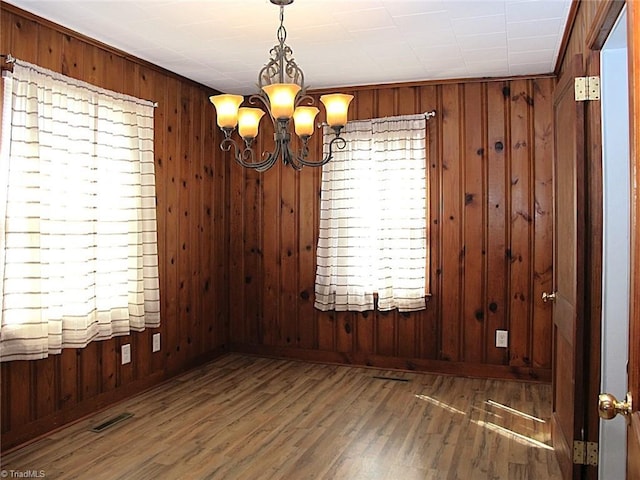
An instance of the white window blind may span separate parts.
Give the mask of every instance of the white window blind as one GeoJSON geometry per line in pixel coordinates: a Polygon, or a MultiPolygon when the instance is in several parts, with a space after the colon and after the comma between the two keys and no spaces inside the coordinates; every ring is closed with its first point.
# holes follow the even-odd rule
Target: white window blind
{"type": "Polygon", "coordinates": [[[13,71],[4,78],[4,90],[0,182],[0,287],[2,294],[0,357],[2,361],[40,359],[60,352],[63,347],[83,348],[90,342],[158,326],[160,321],[153,141],[153,103],[102,89],[21,61],[15,61],[13,71]]]}
{"type": "MultiPolygon", "coordinates": [[[[345,149],[336,151],[332,160],[323,167],[315,297],[315,307],[321,310],[357,311],[374,309],[374,293],[378,296],[378,309],[384,311],[396,308],[400,311],[424,310],[427,284],[427,209],[426,154],[427,150],[426,117],[422,114],[349,122],[344,132],[347,145],[345,149]]],[[[331,138],[325,129],[325,148],[331,138]]]]}

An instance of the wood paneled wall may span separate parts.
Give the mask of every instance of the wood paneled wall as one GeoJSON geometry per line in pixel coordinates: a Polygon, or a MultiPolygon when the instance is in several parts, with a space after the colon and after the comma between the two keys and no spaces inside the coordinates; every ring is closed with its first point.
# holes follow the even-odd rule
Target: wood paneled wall
{"type": "MultiPolygon", "coordinates": [[[[313,308],[315,257],[319,208],[320,169],[307,168],[297,173],[280,165],[262,174],[243,169],[218,149],[220,139],[208,89],[1,3],[0,52],[101,86],[158,102],[155,127],[162,320],[162,351],[151,354],[151,330],[65,352],[42,361],[5,363],[1,365],[2,449],[7,449],[138,392],[228,349],[303,359],[479,376],[549,380],[551,363],[551,308],[540,301],[541,292],[551,288],[552,214],[552,133],[551,94],[555,81],[552,77],[474,82],[423,83],[346,89],[355,96],[350,117],[357,119],[437,111],[436,118],[429,120],[430,273],[431,291],[426,311],[411,313],[320,313],[313,308]],[[509,350],[495,348],[495,329],[509,330],[509,350]],[[119,350],[123,343],[131,343],[133,363],[120,366],[119,350]]],[[[260,137],[260,148],[269,148],[270,136],[267,128],[260,137]]],[[[311,147],[319,155],[322,143],[317,131],[311,147]]]]}
{"type": "Polygon", "coordinates": [[[209,92],[205,88],[20,11],[2,2],[0,32],[0,52],[109,89],[158,102],[155,114],[155,147],[158,214],[158,230],[162,327],[93,344],[81,350],[67,349],[61,354],[39,361],[2,363],[1,368],[2,448],[6,449],[144,389],[215,355],[226,344],[225,320],[227,316],[227,302],[225,281],[227,224],[226,211],[225,171],[215,163],[219,143],[214,112],[208,101],[209,92]],[[121,366],[120,345],[131,343],[132,362],[121,366]],[[151,335],[160,331],[162,347],[159,353],[151,353],[151,335]]]}
{"type": "MultiPolygon", "coordinates": [[[[354,95],[351,118],[359,119],[436,111],[438,115],[429,121],[429,175],[431,267],[431,294],[425,311],[401,314],[396,312],[322,313],[313,308],[316,239],[318,227],[320,170],[307,167],[298,173],[280,165],[261,175],[233,165],[229,174],[230,229],[230,339],[234,350],[326,361],[476,375],[548,380],[551,366],[551,307],[541,302],[542,291],[550,291],[552,278],[552,93],[554,77],[494,81],[429,83],[345,89],[354,95]],[[495,329],[509,330],[509,350],[495,348],[495,329]]],[[[317,132],[311,150],[320,153],[320,136],[317,132]]]]}

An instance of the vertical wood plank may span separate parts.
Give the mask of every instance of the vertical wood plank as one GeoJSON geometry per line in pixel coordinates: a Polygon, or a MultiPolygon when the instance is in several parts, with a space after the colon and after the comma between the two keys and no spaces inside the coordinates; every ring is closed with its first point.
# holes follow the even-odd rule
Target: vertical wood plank
{"type": "Polygon", "coordinates": [[[16,58],[30,62],[34,62],[37,60],[39,48],[37,39],[38,39],[42,29],[33,21],[22,17],[15,16],[11,18],[11,27],[5,32],[11,36],[10,44],[7,45],[7,52],[12,54],[16,58]]]}
{"type": "Polygon", "coordinates": [[[100,365],[100,355],[102,346],[100,342],[91,342],[84,348],[79,350],[80,370],[80,398],[83,400],[91,399],[99,393],[100,389],[101,370],[100,365]]]}
{"type": "Polygon", "coordinates": [[[278,314],[281,328],[281,338],[279,344],[285,346],[296,346],[298,342],[298,287],[299,257],[298,252],[299,230],[298,223],[299,201],[299,177],[307,174],[310,167],[305,167],[300,171],[296,171],[289,166],[282,165],[280,172],[280,201],[277,214],[280,221],[280,236],[279,255],[281,260],[280,267],[279,287],[280,307],[278,314]]]}
{"type": "MultiPolygon", "coordinates": [[[[217,240],[215,262],[214,290],[217,294],[216,299],[216,314],[214,318],[215,344],[224,344],[230,340],[229,326],[230,322],[230,298],[229,293],[230,265],[228,260],[230,256],[230,247],[229,243],[231,218],[228,206],[228,200],[231,190],[229,185],[230,171],[230,165],[227,161],[215,169],[216,193],[214,225],[214,235],[217,240]]],[[[213,122],[210,128],[215,129],[215,144],[219,145],[223,135],[220,130],[213,127],[213,122]]]]}
{"type": "Polygon", "coordinates": [[[507,220],[507,212],[509,208],[509,200],[506,194],[506,189],[510,184],[506,163],[510,136],[506,130],[506,120],[507,116],[506,103],[510,98],[510,90],[507,82],[491,82],[487,89],[487,136],[488,140],[487,179],[487,225],[486,230],[487,244],[486,248],[487,260],[486,291],[485,311],[487,315],[486,326],[486,362],[490,364],[504,364],[507,359],[507,350],[495,347],[495,330],[506,329],[510,303],[507,299],[508,284],[506,280],[509,264],[506,255],[510,224],[507,220]]]}
{"type": "MultiPolygon", "coordinates": [[[[100,392],[106,392],[114,389],[119,385],[117,385],[119,361],[119,356],[116,351],[117,349],[118,342],[115,338],[101,342],[101,356],[100,360],[101,364],[101,377],[100,392]]],[[[131,355],[135,354],[134,350],[131,355]]]]}
{"type": "Polygon", "coordinates": [[[61,73],[70,77],[78,79],[82,79],[83,65],[84,44],[77,39],[67,34],[63,36],[63,41],[61,73]]]}
{"type": "MultiPolygon", "coordinates": [[[[7,376],[2,378],[2,383],[7,384],[8,392],[10,392],[9,399],[8,408],[10,408],[10,424],[12,429],[18,428],[22,425],[26,425],[33,419],[32,412],[32,401],[35,392],[31,381],[30,366],[30,362],[26,361],[13,361],[7,376]]],[[[3,405],[3,409],[7,407],[3,405]]]]}
{"type": "Polygon", "coordinates": [[[322,351],[335,351],[336,349],[335,314],[332,310],[327,312],[318,312],[317,317],[317,329],[318,349],[322,351]]]}
{"type": "Polygon", "coordinates": [[[48,358],[32,362],[33,376],[32,384],[36,387],[33,398],[35,405],[34,418],[41,418],[51,414],[56,411],[58,400],[58,385],[59,378],[56,374],[59,367],[59,356],[52,356],[48,358]]]}
{"type": "Polygon", "coordinates": [[[548,345],[548,340],[552,335],[552,327],[551,306],[541,302],[542,292],[552,290],[553,212],[553,155],[552,94],[554,83],[552,79],[533,80],[534,114],[534,147],[535,151],[534,172],[534,200],[533,251],[534,262],[533,271],[533,295],[531,301],[533,312],[533,323],[531,335],[532,347],[532,367],[551,368],[551,351],[548,345]]]}
{"type": "Polygon", "coordinates": [[[176,351],[178,359],[178,364],[182,365],[190,355],[191,348],[194,332],[198,330],[195,326],[196,321],[194,317],[191,293],[192,289],[192,275],[190,259],[196,249],[191,243],[191,230],[193,226],[192,213],[190,209],[190,191],[194,182],[190,174],[193,167],[193,156],[190,144],[191,133],[193,128],[192,101],[189,95],[189,87],[181,84],[178,97],[179,101],[179,108],[178,123],[180,127],[178,133],[179,170],[178,201],[179,221],[177,225],[178,229],[178,315],[182,320],[182,327],[178,333],[179,341],[176,351]]]}
{"type": "Polygon", "coordinates": [[[353,351],[354,336],[353,334],[354,320],[355,312],[336,312],[335,316],[336,330],[336,351],[348,353],[353,351]]]}
{"type": "Polygon", "coordinates": [[[405,312],[397,314],[397,329],[396,350],[398,357],[409,358],[413,358],[418,356],[416,347],[417,329],[417,325],[422,318],[422,312],[405,312]]]}
{"type": "Polygon", "coordinates": [[[244,279],[242,289],[246,299],[244,303],[244,323],[241,319],[238,323],[243,327],[243,331],[236,334],[238,341],[251,344],[258,344],[261,340],[259,328],[262,311],[261,295],[262,275],[262,197],[263,193],[262,186],[263,174],[247,169],[245,173],[244,196],[244,215],[245,219],[243,231],[245,267],[244,279]]]}
{"type": "MultiPolygon", "coordinates": [[[[37,65],[55,71],[59,70],[61,65],[62,45],[62,34],[54,30],[40,27],[38,31],[37,65]]],[[[7,46],[8,42],[3,41],[2,44],[7,46]]],[[[6,30],[11,33],[11,28],[6,30]]]]}
{"type": "Polygon", "coordinates": [[[215,197],[216,192],[221,189],[216,183],[214,160],[219,150],[219,145],[215,144],[214,132],[215,128],[213,108],[201,90],[198,95],[203,103],[202,110],[202,137],[203,153],[202,176],[203,180],[200,195],[202,223],[202,238],[200,248],[202,263],[201,291],[203,296],[201,304],[201,315],[203,319],[201,333],[203,340],[203,351],[207,352],[216,347],[213,324],[216,318],[217,298],[216,300],[217,291],[214,287],[217,250],[217,245],[225,243],[224,236],[217,237],[215,217],[215,208],[216,204],[215,197]]]}
{"type": "MultiPolygon", "coordinates": [[[[263,332],[265,345],[282,345],[282,334],[280,313],[282,307],[280,294],[281,290],[281,283],[280,270],[282,262],[281,255],[281,220],[279,215],[281,202],[281,181],[282,169],[287,168],[280,162],[263,174],[264,191],[263,210],[263,246],[264,276],[262,304],[263,314],[263,332]]],[[[261,134],[262,151],[273,151],[273,141],[268,133],[273,130],[268,128],[261,134]],[[270,139],[265,140],[264,134],[270,139]]]]}
{"type": "Polygon", "coordinates": [[[356,329],[355,351],[363,353],[375,353],[374,331],[375,331],[374,325],[378,319],[375,311],[366,311],[364,312],[358,312],[354,313],[354,321],[356,329]]]}
{"type": "Polygon", "coordinates": [[[484,216],[484,164],[485,154],[484,133],[485,123],[483,118],[485,98],[483,85],[477,83],[466,85],[464,89],[464,216],[464,272],[463,287],[464,291],[463,332],[464,339],[463,356],[464,361],[479,363],[483,361],[485,339],[483,294],[485,254],[484,245],[484,230],[486,220],[484,216]]]}
{"type": "Polygon", "coordinates": [[[79,351],[75,349],[64,349],[60,355],[59,370],[56,374],[60,377],[59,383],[58,406],[57,410],[62,410],[66,408],[72,408],[79,400],[78,363],[79,351]]]}
{"type": "MultiPolygon", "coordinates": [[[[316,253],[318,232],[317,227],[319,223],[319,194],[322,170],[318,168],[309,168],[304,171],[299,180],[299,236],[298,241],[299,269],[299,284],[298,289],[299,293],[298,306],[299,311],[298,324],[298,347],[312,349],[317,345],[317,315],[313,305],[315,294],[316,253]]],[[[317,129],[310,141],[310,152],[318,158],[322,157],[322,129],[317,129]]]]}
{"type": "Polygon", "coordinates": [[[166,360],[166,366],[171,373],[179,370],[178,354],[180,347],[180,340],[178,316],[178,289],[179,233],[180,211],[178,201],[178,192],[180,188],[180,160],[178,135],[179,125],[179,84],[175,79],[169,78],[166,84],[166,93],[165,124],[164,128],[165,144],[164,164],[165,168],[165,184],[161,186],[166,200],[165,219],[166,229],[164,233],[165,239],[165,250],[166,260],[165,265],[166,289],[161,298],[164,308],[166,331],[164,342],[166,346],[163,350],[166,360]]]}
{"type": "MultiPolygon", "coordinates": [[[[10,363],[4,362],[0,364],[0,379],[3,379],[0,383],[0,400],[2,407],[0,411],[0,434],[4,435],[12,429],[10,412],[12,411],[11,404],[11,397],[8,379],[10,378],[10,363]]],[[[2,91],[2,86],[0,86],[0,91],[2,91]]]]}
{"type": "Polygon", "coordinates": [[[511,83],[511,184],[510,188],[511,204],[510,218],[511,226],[511,234],[509,251],[510,265],[510,340],[510,365],[519,366],[530,365],[529,335],[530,331],[531,273],[531,253],[530,248],[532,223],[533,219],[531,209],[531,189],[532,141],[530,125],[531,118],[530,113],[533,102],[529,80],[516,80],[511,83]]]}
{"type": "MultiPolygon", "coordinates": [[[[229,296],[230,300],[229,309],[230,316],[235,320],[230,323],[229,329],[232,342],[241,343],[245,342],[245,323],[247,319],[245,308],[245,283],[254,280],[254,275],[246,272],[245,259],[243,252],[246,248],[244,231],[251,232],[255,229],[255,225],[248,224],[245,214],[245,197],[247,197],[245,190],[247,183],[246,177],[250,173],[237,164],[230,154],[224,154],[224,161],[229,164],[230,179],[229,183],[230,201],[230,236],[234,241],[229,242],[229,296]]],[[[255,200],[252,195],[248,195],[249,201],[255,200]]],[[[249,238],[255,234],[249,234],[249,238]]],[[[251,209],[251,204],[247,207],[251,209]]]]}
{"type": "Polygon", "coordinates": [[[375,353],[379,355],[388,356],[394,356],[396,353],[396,327],[397,323],[396,318],[396,311],[375,312],[375,336],[376,348],[375,353]]]}
{"type": "Polygon", "coordinates": [[[192,125],[188,147],[191,159],[189,173],[187,178],[190,182],[189,197],[190,238],[189,239],[191,251],[188,257],[190,264],[191,287],[188,292],[192,318],[191,344],[189,358],[196,358],[204,353],[203,325],[206,321],[201,308],[204,293],[202,287],[203,268],[206,268],[203,262],[203,247],[207,241],[203,231],[203,216],[201,196],[203,189],[203,134],[202,102],[197,101],[199,89],[191,86],[189,93],[191,111],[190,113],[192,125]]]}
{"type": "Polygon", "coordinates": [[[461,190],[461,154],[460,147],[461,123],[460,86],[456,84],[442,85],[442,136],[441,211],[441,239],[440,262],[442,266],[441,285],[440,289],[442,326],[440,359],[452,361],[459,361],[461,357],[461,306],[459,300],[462,279],[461,268],[465,253],[461,232],[462,200],[464,196],[461,190]]]}

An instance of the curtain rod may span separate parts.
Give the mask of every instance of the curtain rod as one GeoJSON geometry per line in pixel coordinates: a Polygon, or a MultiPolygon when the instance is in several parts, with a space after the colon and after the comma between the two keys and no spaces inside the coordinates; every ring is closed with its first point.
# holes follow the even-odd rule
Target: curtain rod
{"type": "MultiPolygon", "coordinates": [[[[427,112],[423,112],[422,115],[424,115],[425,119],[428,120],[436,116],[436,110],[434,110],[427,112]]],[[[328,126],[328,123],[324,122],[320,122],[316,124],[318,128],[321,128],[325,126],[328,126]]],[[[417,113],[415,114],[399,115],[395,117],[412,116],[418,116],[422,114],[418,113],[417,113]]],[[[357,119],[359,120],[351,120],[354,122],[370,120],[373,120],[371,119],[361,119],[363,120],[357,119]]],[[[385,118],[394,118],[392,117],[382,117],[385,118]]]]}

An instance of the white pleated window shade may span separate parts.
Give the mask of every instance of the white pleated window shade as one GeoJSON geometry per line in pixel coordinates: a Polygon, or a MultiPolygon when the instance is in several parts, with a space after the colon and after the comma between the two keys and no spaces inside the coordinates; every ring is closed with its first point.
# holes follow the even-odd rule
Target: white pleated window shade
{"type": "Polygon", "coordinates": [[[160,318],[153,140],[154,104],[104,89],[16,60],[13,70],[4,80],[3,118],[0,182],[0,244],[3,254],[0,263],[0,287],[2,294],[0,357],[1,361],[41,359],[60,352],[64,348],[83,348],[90,342],[159,326],[160,318]]]}
{"type": "MultiPolygon", "coordinates": [[[[375,293],[378,297],[377,308],[382,311],[390,310],[409,311],[424,309],[427,290],[427,176],[426,161],[427,149],[426,116],[416,115],[348,122],[344,132],[347,148],[335,152],[333,159],[323,167],[321,191],[320,216],[315,294],[315,307],[321,310],[362,311],[374,309],[375,293]]],[[[331,138],[330,133],[325,129],[325,149],[331,138]]]]}

